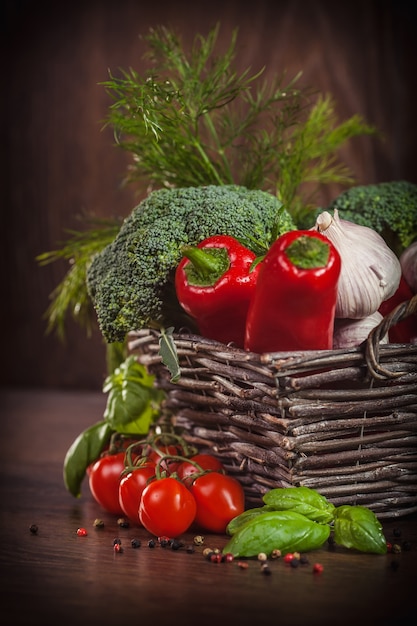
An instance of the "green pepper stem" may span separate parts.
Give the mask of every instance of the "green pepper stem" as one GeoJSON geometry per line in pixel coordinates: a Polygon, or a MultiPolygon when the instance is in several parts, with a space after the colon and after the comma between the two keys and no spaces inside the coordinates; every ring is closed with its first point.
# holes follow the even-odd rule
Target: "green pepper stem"
{"type": "Polygon", "coordinates": [[[217,281],[230,267],[230,262],[228,253],[225,247],[217,248],[208,248],[204,249],[193,246],[182,246],[181,251],[182,255],[191,261],[184,268],[189,284],[199,286],[213,286],[217,281]]]}
{"type": "Polygon", "coordinates": [[[329,244],[315,237],[311,237],[307,235],[304,235],[293,241],[286,249],[285,252],[289,260],[297,267],[301,269],[314,269],[327,266],[330,253],[330,248],[329,244]]]}

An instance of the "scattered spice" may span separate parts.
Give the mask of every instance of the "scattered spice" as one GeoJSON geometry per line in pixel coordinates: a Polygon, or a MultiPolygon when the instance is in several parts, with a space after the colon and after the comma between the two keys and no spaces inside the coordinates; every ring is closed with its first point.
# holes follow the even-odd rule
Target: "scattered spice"
{"type": "Polygon", "coordinates": [[[36,524],[31,524],[29,528],[30,532],[33,534],[37,534],[38,530],[38,525],[36,524]]]}
{"type": "Polygon", "coordinates": [[[94,521],[93,526],[96,528],[104,528],[104,521],[98,518],[97,517],[94,521]]]}
{"type": "Polygon", "coordinates": [[[138,539],[136,538],[134,538],[131,540],[131,544],[132,548],[136,549],[141,547],[141,541],[138,539]]]}
{"type": "Polygon", "coordinates": [[[88,535],[88,533],[86,529],[82,527],[79,527],[76,532],[77,536],[83,537],[88,535]]]}
{"type": "Polygon", "coordinates": [[[238,561],[238,567],[241,569],[248,569],[249,565],[247,561],[238,561]]]}
{"type": "Polygon", "coordinates": [[[204,536],[200,535],[196,535],[193,540],[193,541],[196,546],[200,546],[204,544],[204,536]]]}
{"type": "Polygon", "coordinates": [[[321,574],[324,570],[324,568],[322,564],[318,563],[314,563],[312,571],[316,574],[321,574]]]}
{"type": "Polygon", "coordinates": [[[130,525],[129,522],[126,518],[119,518],[117,521],[118,526],[122,528],[129,528],[130,525]]]}
{"type": "Polygon", "coordinates": [[[113,545],[121,545],[122,542],[120,538],[116,537],[113,541],[113,545]]]}
{"type": "Polygon", "coordinates": [[[114,549],[115,553],[122,553],[123,551],[123,549],[121,543],[115,543],[114,545],[114,549]]]}

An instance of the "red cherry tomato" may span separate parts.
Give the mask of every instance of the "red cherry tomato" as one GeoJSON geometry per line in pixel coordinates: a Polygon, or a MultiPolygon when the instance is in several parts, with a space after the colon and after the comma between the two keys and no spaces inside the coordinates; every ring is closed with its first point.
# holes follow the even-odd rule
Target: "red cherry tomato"
{"type": "Polygon", "coordinates": [[[119,484],[119,504],[124,514],[134,523],[141,525],[139,517],[139,506],[143,490],[151,480],[155,478],[155,464],[151,462],[147,462],[123,476],[119,484]]]}
{"type": "Polygon", "coordinates": [[[238,515],[244,512],[245,508],[245,500],[243,488],[239,482],[231,476],[216,472],[209,472],[198,477],[188,488],[194,497],[197,505],[197,510],[195,518],[195,523],[204,530],[222,534],[224,533],[229,522],[238,515]]]}
{"type": "Polygon", "coordinates": [[[184,484],[172,477],[165,477],[167,478],[158,479],[148,484],[143,491],[139,509],[139,518],[146,530],[156,536],[166,536],[174,538],[187,531],[193,522],[196,512],[196,503],[194,497],[184,484]]]}
{"type": "MultiPolygon", "coordinates": [[[[148,455],[148,459],[156,464],[163,457],[168,455],[177,456],[183,456],[184,454],[181,446],[177,445],[161,445],[156,449],[152,449],[148,455]]],[[[176,471],[180,463],[180,462],[173,459],[172,460],[168,458],[160,463],[161,470],[165,470],[171,474],[176,471]]]]}
{"type": "Polygon", "coordinates": [[[102,508],[111,513],[119,515],[124,515],[119,503],[119,485],[122,473],[125,467],[124,463],[125,453],[121,452],[114,454],[107,454],[98,459],[90,468],[89,477],[89,484],[90,490],[94,498],[102,508]]]}
{"type": "MultiPolygon", "coordinates": [[[[221,462],[213,456],[209,454],[200,453],[191,457],[190,460],[197,464],[202,470],[211,470],[221,472],[225,471],[221,462]]],[[[188,486],[193,475],[199,472],[199,469],[189,461],[182,461],[177,468],[177,476],[188,486]]]]}

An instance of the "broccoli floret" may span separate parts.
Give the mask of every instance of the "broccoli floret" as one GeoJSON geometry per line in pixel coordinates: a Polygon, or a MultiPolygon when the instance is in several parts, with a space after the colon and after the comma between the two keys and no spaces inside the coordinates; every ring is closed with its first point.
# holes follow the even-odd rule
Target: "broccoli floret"
{"type": "Polygon", "coordinates": [[[155,190],[138,205],[126,219],[114,241],[94,256],[87,273],[87,288],[96,312],[101,332],[107,342],[122,341],[128,331],[149,327],[192,325],[181,308],[176,298],[173,280],[176,268],[181,258],[180,248],[186,244],[195,245],[207,237],[216,234],[232,235],[259,254],[259,243],[266,249],[274,238],[287,231],[295,229],[295,225],[289,213],[275,196],[261,190],[251,190],[237,185],[207,186],[155,190]]]}
{"type": "Polygon", "coordinates": [[[417,238],[417,185],[410,182],[401,180],[369,185],[353,187],[342,193],[329,205],[328,210],[338,209],[340,218],[362,225],[370,227],[379,233],[394,252],[399,256],[403,250],[417,238]]]}

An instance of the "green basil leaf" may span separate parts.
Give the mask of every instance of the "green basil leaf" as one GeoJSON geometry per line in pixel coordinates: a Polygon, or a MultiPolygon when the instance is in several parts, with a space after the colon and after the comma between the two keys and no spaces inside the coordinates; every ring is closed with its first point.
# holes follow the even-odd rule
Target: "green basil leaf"
{"type": "Polygon", "coordinates": [[[360,551],[369,553],[384,554],[387,552],[386,538],[384,537],[382,526],[373,511],[363,506],[356,506],[345,505],[336,508],[334,524],[334,539],[336,543],[347,548],[353,548],[360,551]]]}
{"type": "Polygon", "coordinates": [[[159,416],[161,403],[165,394],[154,386],[155,377],[149,374],[144,366],[138,362],[134,356],[130,356],[106,378],[103,387],[103,392],[108,393],[107,404],[104,414],[104,418],[113,430],[126,434],[136,434],[143,435],[147,434],[151,425],[159,416]]]}
{"type": "Polygon", "coordinates": [[[272,489],[263,496],[263,502],[276,510],[292,510],[301,514],[314,521],[322,523],[328,523],[333,521],[336,507],[323,496],[316,491],[307,487],[290,487],[288,488],[280,488],[272,489]]]}
{"type": "Polygon", "coordinates": [[[262,552],[268,555],[275,549],[279,549],[282,554],[295,551],[304,552],[320,548],[330,535],[330,526],[326,524],[319,524],[294,511],[269,511],[256,516],[241,527],[232,537],[223,549],[223,553],[231,553],[235,556],[246,557],[252,557],[262,552]]]}
{"type": "Polygon", "coordinates": [[[271,507],[265,506],[261,507],[249,509],[245,511],[231,520],[227,526],[226,530],[226,534],[233,535],[246,523],[261,514],[272,510],[271,507]]]}
{"type": "Polygon", "coordinates": [[[161,331],[159,342],[160,349],[159,353],[163,363],[168,369],[171,375],[171,382],[174,383],[178,381],[181,374],[176,346],[173,337],[174,327],[170,327],[161,331]]]}
{"type": "Polygon", "coordinates": [[[80,497],[81,493],[81,485],[86,473],[87,468],[91,463],[97,459],[105,446],[110,439],[113,432],[109,424],[104,421],[100,421],[79,434],[68,450],[64,459],[63,472],[64,483],[68,491],[75,497],[80,497]]]}

